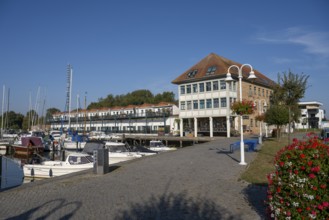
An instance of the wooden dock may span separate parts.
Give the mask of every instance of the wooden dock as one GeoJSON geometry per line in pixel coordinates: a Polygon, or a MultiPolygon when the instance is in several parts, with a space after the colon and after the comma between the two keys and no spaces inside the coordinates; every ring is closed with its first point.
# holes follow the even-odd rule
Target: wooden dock
{"type": "Polygon", "coordinates": [[[122,135],[121,136],[121,141],[126,142],[133,144],[135,142],[136,142],[142,145],[148,144],[151,140],[160,140],[164,142],[166,146],[173,146],[180,147],[189,146],[198,143],[202,143],[212,141],[218,139],[219,137],[214,138],[208,137],[181,137],[171,136],[145,135],[134,135],[124,134],[122,135]]]}

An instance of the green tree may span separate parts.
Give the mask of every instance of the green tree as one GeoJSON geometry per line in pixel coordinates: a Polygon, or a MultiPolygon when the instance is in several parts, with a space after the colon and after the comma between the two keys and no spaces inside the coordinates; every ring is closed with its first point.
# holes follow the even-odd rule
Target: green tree
{"type": "Polygon", "coordinates": [[[145,103],[151,103],[156,104],[162,102],[175,102],[175,96],[173,92],[163,92],[162,94],[158,94],[154,96],[149,90],[136,90],[130,93],[113,96],[114,95],[110,94],[105,98],[100,98],[99,97],[98,102],[93,102],[88,105],[87,109],[93,109],[105,107],[123,106],[134,105],[141,105],[145,103]]]}
{"type": "Polygon", "coordinates": [[[54,108],[49,108],[46,110],[46,114],[45,117],[46,123],[49,123],[50,119],[52,119],[52,116],[53,114],[61,112],[59,109],[52,107],[54,108]]]}
{"type": "Polygon", "coordinates": [[[23,122],[22,129],[27,130],[31,130],[29,129],[33,128],[31,127],[36,125],[38,121],[38,117],[39,117],[36,111],[34,110],[29,110],[31,111],[27,112],[25,118],[24,116],[23,122]]]}
{"type": "MultiPolygon", "coordinates": [[[[298,108],[298,103],[300,99],[304,97],[307,87],[307,81],[310,76],[303,74],[295,74],[290,71],[288,73],[283,71],[282,75],[278,73],[278,82],[273,88],[273,92],[270,99],[271,104],[271,108],[276,108],[276,106],[284,106],[288,111],[288,119],[286,123],[287,125],[294,121],[297,121],[300,116],[300,111],[298,108]]],[[[276,113],[275,115],[273,111],[269,111],[274,114],[272,118],[275,116],[282,117],[276,113]]],[[[290,132],[288,132],[288,138],[290,141],[290,132]]],[[[265,118],[265,122],[269,123],[267,118],[265,118]]],[[[266,113],[266,117],[270,117],[270,115],[266,113]]],[[[280,126],[284,124],[278,124],[280,126]]],[[[277,120],[280,121],[282,120],[277,120]]],[[[289,128],[290,130],[290,125],[289,128]]]]}
{"type": "MultiPolygon", "coordinates": [[[[22,128],[23,120],[24,116],[23,115],[19,113],[15,113],[14,111],[8,111],[3,114],[4,118],[3,117],[4,123],[4,129],[12,129],[17,130],[22,128]]],[[[1,123],[2,121],[2,116],[0,119],[1,123]]]]}
{"type": "Polygon", "coordinates": [[[271,105],[271,107],[266,111],[265,116],[265,122],[269,125],[275,125],[276,127],[277,134],[277,138],[280,138],[281,134],[280,133],[281,127],[289,122],[289,112],[287,108],[283,105],[271,105]]]}

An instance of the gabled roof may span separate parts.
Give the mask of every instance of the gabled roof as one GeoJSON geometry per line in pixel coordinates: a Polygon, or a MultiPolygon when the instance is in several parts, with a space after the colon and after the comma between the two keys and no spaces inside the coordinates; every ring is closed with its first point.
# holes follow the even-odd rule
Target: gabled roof
{"type": "MultiPolygon", "coordinates": [[[[206,80],[210,79],[223,78],[225,79],[229,67],[232,65],[242,66],[242,64],[228,59],[218,55],[214,53],[210,53],[209,55],[204,58],[196,64],[190,68],[174,80],[171,82],[174,84],[180,84],[206,80]],[[215,67],[215,71],[214,68],[210,69],[211,67],[215,67]]],[[[258,78],[253,81],[253,83],[262,85],[268,87],[270,87],[276,83],[258,71],[254,69],[255,74],[258,78]]],[[[249,75],[250,70],[249,66],[242,69],[243,81],[248,81],[247,79],[249,75]]],[[[237,68],[231,68],[230,71],[232,78],[238,78],[238,72],[237,68]]]]}

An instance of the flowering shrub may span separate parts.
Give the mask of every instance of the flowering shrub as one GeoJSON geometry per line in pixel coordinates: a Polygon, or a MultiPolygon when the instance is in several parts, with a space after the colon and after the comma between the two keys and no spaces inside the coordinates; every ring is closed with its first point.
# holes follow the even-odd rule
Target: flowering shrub
{"type": "Polygon", "coordinates": [[[308,141],[299,141],[295,138],[292,144],[281,149],[277,154],[275,158],[275,163],[276,171],[268,175],[268,207],[272,218],[279,219],[329,219],[329,146],[312,134],[308,134],[308,141]]]}
{"type": "Polygon", "coordinates": [[[254,105],[252,101],[244,100],[241,101],[243,102],[238,101],[234,102],[231,106],[231,110],[238,115],[248,115],[253,113],[254,111],[254,105]]]}

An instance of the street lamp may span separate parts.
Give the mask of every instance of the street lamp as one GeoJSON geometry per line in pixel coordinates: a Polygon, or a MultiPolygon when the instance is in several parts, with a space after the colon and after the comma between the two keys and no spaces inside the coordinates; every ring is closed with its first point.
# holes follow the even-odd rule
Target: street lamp
{"type": "MultiPolygon", "coordinates": [[[[265,135],[266,139],[268,136],[268,132],[267,123],[265,123],[265,135]]],[[[267,109],[267,104],[265,101],[264,106],[264,115],[266,113],[267,109]]]]}
{"type": "MultiPolygon", "coordinates": [[[[228,69],[226,77],[226,81],[229,81],[227,82],[233,81],[233,78],[231,76],[230,70],[233,66],[234,67],[238,69],[239,87],[239,99],[241,103],[242,101],[242,80],[243,76],[242,74],[242,70],[244,66],[249,66],[251,70],[248,79],[253,79],[257,78],[254,73],[252,66],[249,64],[244,64],[240,67],[236,65],[231,65],[228,69]]],[[[240,115],[240,129],[241,137],[240,144],[241,160],[239,164],[242,165],[246,165],[244,151],[243,131],[243,117],[244,116],[240,115]]]]}

